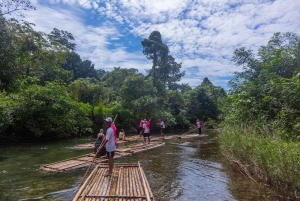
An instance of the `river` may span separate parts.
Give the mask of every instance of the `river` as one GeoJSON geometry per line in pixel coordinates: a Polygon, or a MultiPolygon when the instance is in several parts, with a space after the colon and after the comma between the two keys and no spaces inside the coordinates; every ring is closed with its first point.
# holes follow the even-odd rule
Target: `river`
{"type": "MultiPolygon", "coordinates": [[[[254,184],[241,173],[233,169],[226,161],[220,152],[219,148],[219,144],[216,138],[217,134],[214,130],[204,130],[209,136],[198,138],[165,140],[165,146],[148,151],[139,153],[132,156],[121,159],[117,159],[114,163],[136,163],[140,161],[144,170],[154,196],[157,201],[186,200],[222,201],[241,200],[273,200],[273,196],[277,193],[272,192],[262,184],[254,184]]],[[[65,173],[60,173],[46,172],[38,169],[43,164],[47,164],[74,157],[89,153],[92,150],[76,150],[72,146],[93,141],[93,137],[81,137],[83,138],[68,139],[55,142],[48,142],[36,144],[19,144],[7,146],[1,146],[0,151],[0,200],[5,200],[9,201],[14,200],[23,201],[27,200],[64,201],[72,200],[76,193],[77,187],[81,181],[86,171],[86,168],[65,173]]]]}

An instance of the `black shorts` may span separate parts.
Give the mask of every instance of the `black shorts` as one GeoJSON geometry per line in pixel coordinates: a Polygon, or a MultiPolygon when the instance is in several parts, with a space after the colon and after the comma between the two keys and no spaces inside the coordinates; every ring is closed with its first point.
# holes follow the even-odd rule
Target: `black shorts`
{"type": "Polygon", "coordinates": [[[143,133],[143,137],[150,137],[150,133],[143,133]]]}
{"type": "Polygon", "coordinates": [[[107,154],[108,159],[109,158],[113,158],[114,157],[115,151],[111,151],[113,152],[106,152],[107,154]]]}
{"type": "Polygon", "coordinates": [[[165,129],[166,128],[161,128],[160,132],[163,133],[165,129]]]}

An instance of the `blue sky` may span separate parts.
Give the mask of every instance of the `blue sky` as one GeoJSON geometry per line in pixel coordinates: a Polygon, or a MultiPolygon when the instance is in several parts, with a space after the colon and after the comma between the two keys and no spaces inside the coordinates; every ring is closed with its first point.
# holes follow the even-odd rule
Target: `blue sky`
{"type": "Polygon", "coordinates": [[[31,0],[32,5],[36,7],[35,11],[25,12],[26,16],[25,20],[36,24],[35,29],[48,33],[54,28],[67,31],[73,34],[77,46],[76,51],[85,59],[91,60],[95,64],[95,68],[110,71],[115,67],[128,68],[136,68],[142,73],[146,73],[145,69],[151,69],[151,63],[142,53],[141,41],[146,38],[155,30],[161,33],[163,41],[170,48],[170,53],[178,63],[182,62],[182,70],[186,70],[186,75],[180,82],[189,84],[193,88],[202,83],[204,77],[208,77],[214,85],[229,89],[227,84],[235,71],[241,71],[242,67],[236,67],[231,60],[234,50],[241,47],[251,48],[256,53],[259,47],[266,44],[274,32],[294,32],[300,35],[300,0],[31,0]]]}

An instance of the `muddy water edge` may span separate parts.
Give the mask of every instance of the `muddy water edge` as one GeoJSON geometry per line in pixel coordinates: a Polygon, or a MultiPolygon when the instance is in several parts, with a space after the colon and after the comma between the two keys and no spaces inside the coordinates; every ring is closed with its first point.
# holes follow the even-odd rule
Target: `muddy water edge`
{"type": "MultiPolygon", "coordinates": [[[[165,146],[148,151],[139,153],[132,156],[116,160],[115,163],[136,163],[140,160],[151,188],[156,200],[162,201],[179,200],[206,200],[220,201],[227,200],[282,200],[278,194],[263,183],[254,183],[239,171],[228,164],[224,156],[221,154],[216,136],[217,132],[213,130],[205,130],[204,132],[208,136],[185,139],[179,139],[165,140],[165,146]]],[[[52,163],[92,152],[89,150],[76,150],[72,146],[93,141],[95,137],[91,136],[54,142],[48,142],[37,144],[18,144],[0,147],[0,200],[51,200],[64,201],[71,200],[75,196],[77,188],[87,168],[72,171],[65,173],[59,173],[47,172],[39,170],[40,165],[52,163]]],[[[179,135],[178,130],[176,133],[168,132],[167,135],[179,135]]]]}

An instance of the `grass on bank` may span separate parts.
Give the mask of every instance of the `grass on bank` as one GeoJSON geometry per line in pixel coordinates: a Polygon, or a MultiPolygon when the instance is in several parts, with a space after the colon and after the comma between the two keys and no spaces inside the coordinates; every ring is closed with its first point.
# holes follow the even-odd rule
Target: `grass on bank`
{"type": "Polygon", "coordinates": [[[300,188],[300,142],[281,140],[280,135],[280,130],[272,129],[272,132],[268,132],[271,130],[265,130],[265,134],[261,133],[264,128],[253,127],[249,126],[245,127],[240,125],[226,125],[224,124],[220,126],[220,132],[218,138],[220,142],[223,153],[232,159],[240,162],[245,165],[251,165],[257,172],[261,176],[268,178],[268,182],[272,185],[288,191],[296,198],[300,198],[299,192],[300,188]]]}

